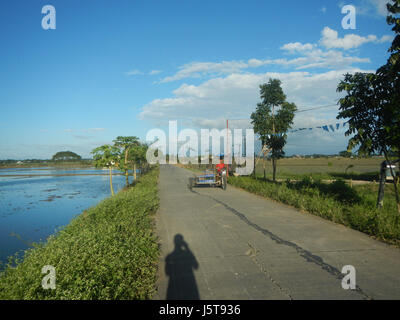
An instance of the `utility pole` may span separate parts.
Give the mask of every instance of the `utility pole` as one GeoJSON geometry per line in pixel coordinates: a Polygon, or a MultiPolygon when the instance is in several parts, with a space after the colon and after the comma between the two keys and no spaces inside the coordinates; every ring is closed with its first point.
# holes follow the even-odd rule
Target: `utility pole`
{"type": "MultiPolygon", "coordinates": [[[[274,141],[275,137],[275,128],[274,111],[274,105],[272,105],[272,118],[273,130],[273,134],[272,138],[274,141]]],[[[271,157],[272,156],[273,175],[273,181],[275,181],[275,179],[276,171],[275,173],[276,168],[275,159],[272,153],[271,157]]]]}
{"type": "Polygon", "coordinates": [[[256,159],[256,154],[254,151],[253,165],[253,169],[254,167],[253,172],[254,177],[256,180],[256,162],[257,164],[256,159]]]}
{"type": "Polygon", "coordinates": [[[272,122],[273,126],[273,136],[275,134],[275,130],[274,117],[274,105],[272,105],[272,116],[273,124],[272,122]]]}
{"type": "MultiPolygon", "coordinates": [[[[229,121],[227,118],[227,139],[226,137],[227,145],[226,143],[227,147],[227,151],[228,161],[229,162],[229,127],[228,123],[229,121]]],[[[227,165],[227,180],[229,176],[229,163],[227,165]]]]}
{"type": "Polygon", "coordinates": [[[378,193],[377,207],[382,209],[383,205],[384,190],[386,178],[386,172],[387,162],[385,161],[381,163],[380,176],[380,181],[378,193]]]}

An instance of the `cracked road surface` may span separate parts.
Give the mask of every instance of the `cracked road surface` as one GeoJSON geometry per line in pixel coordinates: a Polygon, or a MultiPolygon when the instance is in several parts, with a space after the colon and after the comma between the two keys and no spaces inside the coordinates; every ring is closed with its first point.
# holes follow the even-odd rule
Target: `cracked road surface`
{"type": "Polygon", "coordinates": [[[370,238],[366,235],[310,214],[302,213],[295,209],[230,186],[224,191],[219,188],[188,188],[188,178],[195,175],[189,171],[172,165],[161,165],[160,170],[160,208],[156,217],[156,223],[161,249],[157,290],[154,299],[250,299],[254,300],[289,299],[400,299],[400,250],[370,238]],[[342,268],[347,265],[353,265],[356,271],[356,290],[346,290],[342,289],[342,268]]]}

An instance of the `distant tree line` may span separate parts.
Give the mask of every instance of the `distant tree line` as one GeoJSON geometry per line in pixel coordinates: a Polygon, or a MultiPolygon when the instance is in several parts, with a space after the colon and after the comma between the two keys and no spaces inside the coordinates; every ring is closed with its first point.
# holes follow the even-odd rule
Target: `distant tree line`
{"type": "Polygon", "coordinates": [[[69,151],[59,151],[61,152],[57,152],[52,158],[52,161],[79,161],[82,159],[81,156],[73,152],[69,151]]]}
{"type": "Polygon", "coordinates": [[[58,161],[51,159],[26,159],[22,160],[14,159],[7,159],[3,160],[0,160],[0,165],[2,166],[13,165],[22,163],[23,164],[42,164],[61,163],[68,162],[72,163],[79,162],[79,164],[89,164],[93,161],[90,159],[70,160],[58,161]]]}

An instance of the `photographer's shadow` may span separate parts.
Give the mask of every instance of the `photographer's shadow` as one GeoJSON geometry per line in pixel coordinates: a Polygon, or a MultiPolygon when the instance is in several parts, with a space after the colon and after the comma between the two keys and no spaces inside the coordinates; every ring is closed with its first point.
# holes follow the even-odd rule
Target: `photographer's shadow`
{"type": "Polygon", "coordinates": [[[195,257],[190,250],[188,245],[181,234],[176,234],[174,238],[175,249],[165,258],[165,272],[169,279],[167,293],[167,299],[172,300],[198,300],[200,299],[196,281],[193,270],[197,270],[199,266],[195,257]]]}

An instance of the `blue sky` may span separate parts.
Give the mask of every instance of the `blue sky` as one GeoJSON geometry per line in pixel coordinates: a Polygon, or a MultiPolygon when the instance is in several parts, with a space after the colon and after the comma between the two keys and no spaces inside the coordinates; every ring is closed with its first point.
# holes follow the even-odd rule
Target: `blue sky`
{"type": "MultiPolygon", "coordinates": [[[[337,83],[345,72],[374,71],[386,61],[393,34],[385,20],[385,0],[357,0],[349,2],[328,0],[288,1],[135,1],[15,0],[0,1],[0,109],[0,159],[50,158],[56,151],[71,150],[87,158],[92,149],[101,144],[110,143],[117,135],[134,135],[144,140],[149,129],[157,127],[165,128],[168,120],[178,120],[180,128],[220,128],[227,119],[247,119],[259,100],[258,86],[272,77],[281,79],[288,101],[296,103],[299,109],[304,109],[335,104],[339,96],[336,92],[337,83]],[[348,3],[357,8],[357,24],[355,30],[344,30],[341,24],[342,18],[341,7],[348,3]],[[56,30],[44,30],[41,25],[43,5],[52,4],[56,10],[56,30]]],[[[345,149],[347,140],[343,130],[333,133],[314,131],[289,135],[286,153],[334,153],[345,149]]],[[[336,122],[337,106],[296,114],[294,127],[313,127],[336,122]]]]}

